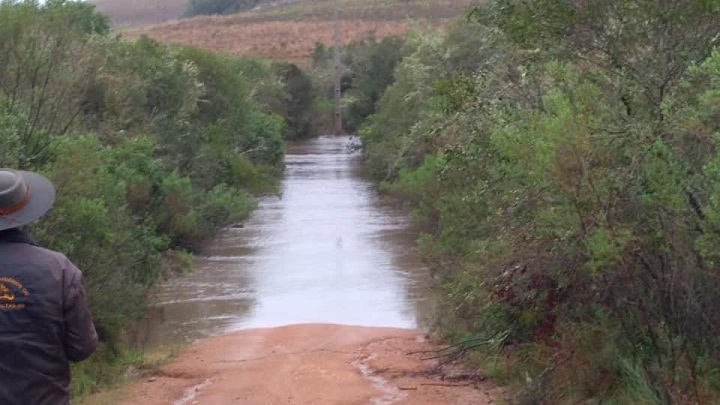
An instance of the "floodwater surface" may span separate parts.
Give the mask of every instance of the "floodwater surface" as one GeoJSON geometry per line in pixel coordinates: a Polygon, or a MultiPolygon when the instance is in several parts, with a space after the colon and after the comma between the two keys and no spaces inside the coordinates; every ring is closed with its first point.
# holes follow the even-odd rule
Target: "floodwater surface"
{"type": "Polygon", "coordinates": [[[361,175],[361,155],[351,147],[354,140],[348,137],[322,137],[314,140],[289,145],[286,160],[286,171],[279,196],[261,198],[258,208],[241,229],[225,229],[206,250],[207,257],[198,259],[194,273],[172,279],[160,287],[158,304],[147,314],[135,344],[145,347],[182,343],[204,337],[242,329],[304,323],[323,323],[410,328],[422,327],[427,319],[428,274],[418,257],[408,219],[397,204],[384,200],[376,191],[372,182],[361,175]]]}

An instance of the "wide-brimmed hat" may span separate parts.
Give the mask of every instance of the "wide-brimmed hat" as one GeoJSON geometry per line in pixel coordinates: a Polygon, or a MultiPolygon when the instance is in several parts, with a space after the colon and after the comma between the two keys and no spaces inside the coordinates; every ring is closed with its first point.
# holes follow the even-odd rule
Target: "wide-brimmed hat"
{"type": "Polygon", "coordinates": [[[55,188],[47,178],[37,173],[0,168],[0,231],[22,226],[41,218],[52,206],[55,199],[55,188]]]}

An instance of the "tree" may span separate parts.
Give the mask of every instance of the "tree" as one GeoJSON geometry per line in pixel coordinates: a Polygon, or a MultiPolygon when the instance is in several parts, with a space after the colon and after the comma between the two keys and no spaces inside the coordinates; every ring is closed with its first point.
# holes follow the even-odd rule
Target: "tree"
{"type": "Polygon", "coordinates": [[[93,6],[82,3],[54,0],[42,7],[30,1],[0,5],[0,51],[3,57],[0,67],[0,91],[7,96],[1,99],[0,111],[13,116],[20,114],[26,117],[20,128],[20,141],[25,147],[25,153],[18,163],[21,168],[44,162],[50,141],[49,134],[65,134],[72,128],[81,112],[81,103],[98,71],[97,60],[93,59],[95,54],[89,51],[89,34],[107,34],[107,18],[94,12],[93,6]]]}
{"type": "Polygon", "coordinates": [[[344,52],[353,56],[353,62],[349,67],[349,89],[345,94],[346,99],[350,100],[346,107],[346,129],[351,132],[356,132],[362,122],[375,111],[376,105],[385,89],[394,82],[394,70],[401,57],[401,48],[404,41],[397,37],[384,37],[380,42],[372,38],[362,43],[350,44],[344,52]]]}
{"type": "MultiPolygon", "coordinates": [[[[515,0],[501,0],[493,3],[493,12],[474,13],[479,19],[496,18],[499,26],[512,41],[526,49],[548,49],[550,54],[563,60],[584,61],[611,71],[627,81],[642,93],[652,111],[647,112],[661,120],[660,104],[690,65],[701,63],[720,42],[716,32],[720,21],[720,2],[712,0],[690,0],[686,1],[666,0],[646,0],[624,1],[603,0],[589,2],[581,0],[535,0],[531,1],[515,0]]],[[[628,111],[636,112],[640,106],[628,101],[628,111]]]]}
{"type": "Polygon", "coordinates": [[[285,102],[285,111],[284,116],[286,117],[287,129],[285,137],[288,139],[301,139],[310,137],[312,134],[312,108],[315,94],[311,78],[295,65],[289,64],[280,64],[276,66],[280,77],[283,82],[287,95],[285,102]]]}

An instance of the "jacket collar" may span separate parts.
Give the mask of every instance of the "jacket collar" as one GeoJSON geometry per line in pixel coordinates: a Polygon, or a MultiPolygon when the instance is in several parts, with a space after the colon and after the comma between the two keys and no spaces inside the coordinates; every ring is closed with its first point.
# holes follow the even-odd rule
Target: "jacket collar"
{"type": "Polygon", "coordinates": [[[37,245],[37,244],[30,234],[29,234],[23,230],[16,228],[0,231],[0,243],[24,243],[33,245],[37,245]]]}

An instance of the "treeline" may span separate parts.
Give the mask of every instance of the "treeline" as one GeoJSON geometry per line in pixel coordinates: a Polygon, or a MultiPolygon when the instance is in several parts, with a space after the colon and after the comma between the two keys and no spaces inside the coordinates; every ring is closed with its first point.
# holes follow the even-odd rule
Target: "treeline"
{"type": "Polygon", "coordinates": [[[259,3],[259,0],[189,0],[188,8],[185,13],[186,18],[198,15],[216,15],[231,14],[252,9],[254,7],[259,3]]]}
{"type": "Polygon", "coordinates": [[[445,34],[415,32],[408,35],[392,84],[379,101],[378,110],[360,129],[369,168],[387,190],[409,199],[425,232],[420,241],[422,252],[443,288],[439,330],[458,339],[463,353],[482,353],[484,372],[509,383],[517,404],[601,403],[626,404],[717,403],[720,397],[720,157],[718,150],[720,123],[720,2],[703,0],[665,1],[493,0],[480,4],[445,34]]]}
{"type": "Polygon", "coordinates": [[[220,227],[245,219],[255,205],[254,194],[272,192],[283,169],[283,137],[296,129],[284,116],[295,109],[281,73],[291,66],[273,65],[251,58],[224,56],[193,48],[164,46],[145,37],[131,43],[111,34],[106,17],[96,13],[89,3],[51,0],[42,5],[34,1],[5,1],[0,4],[0,166],[41,172],[53,181],[59,192],[55,208],[30,230],[43,245],[66,253],[83,271],[91,308],[104,348],[89,362],[82,363],[74,372],[74,389],[77,395],[93,390],[111,378],[123,350],[123,332],[128,322],[141,313],[152,297],[152,286],[161,278],[190,264],[187,253],[197,251],[220,227]]]}

